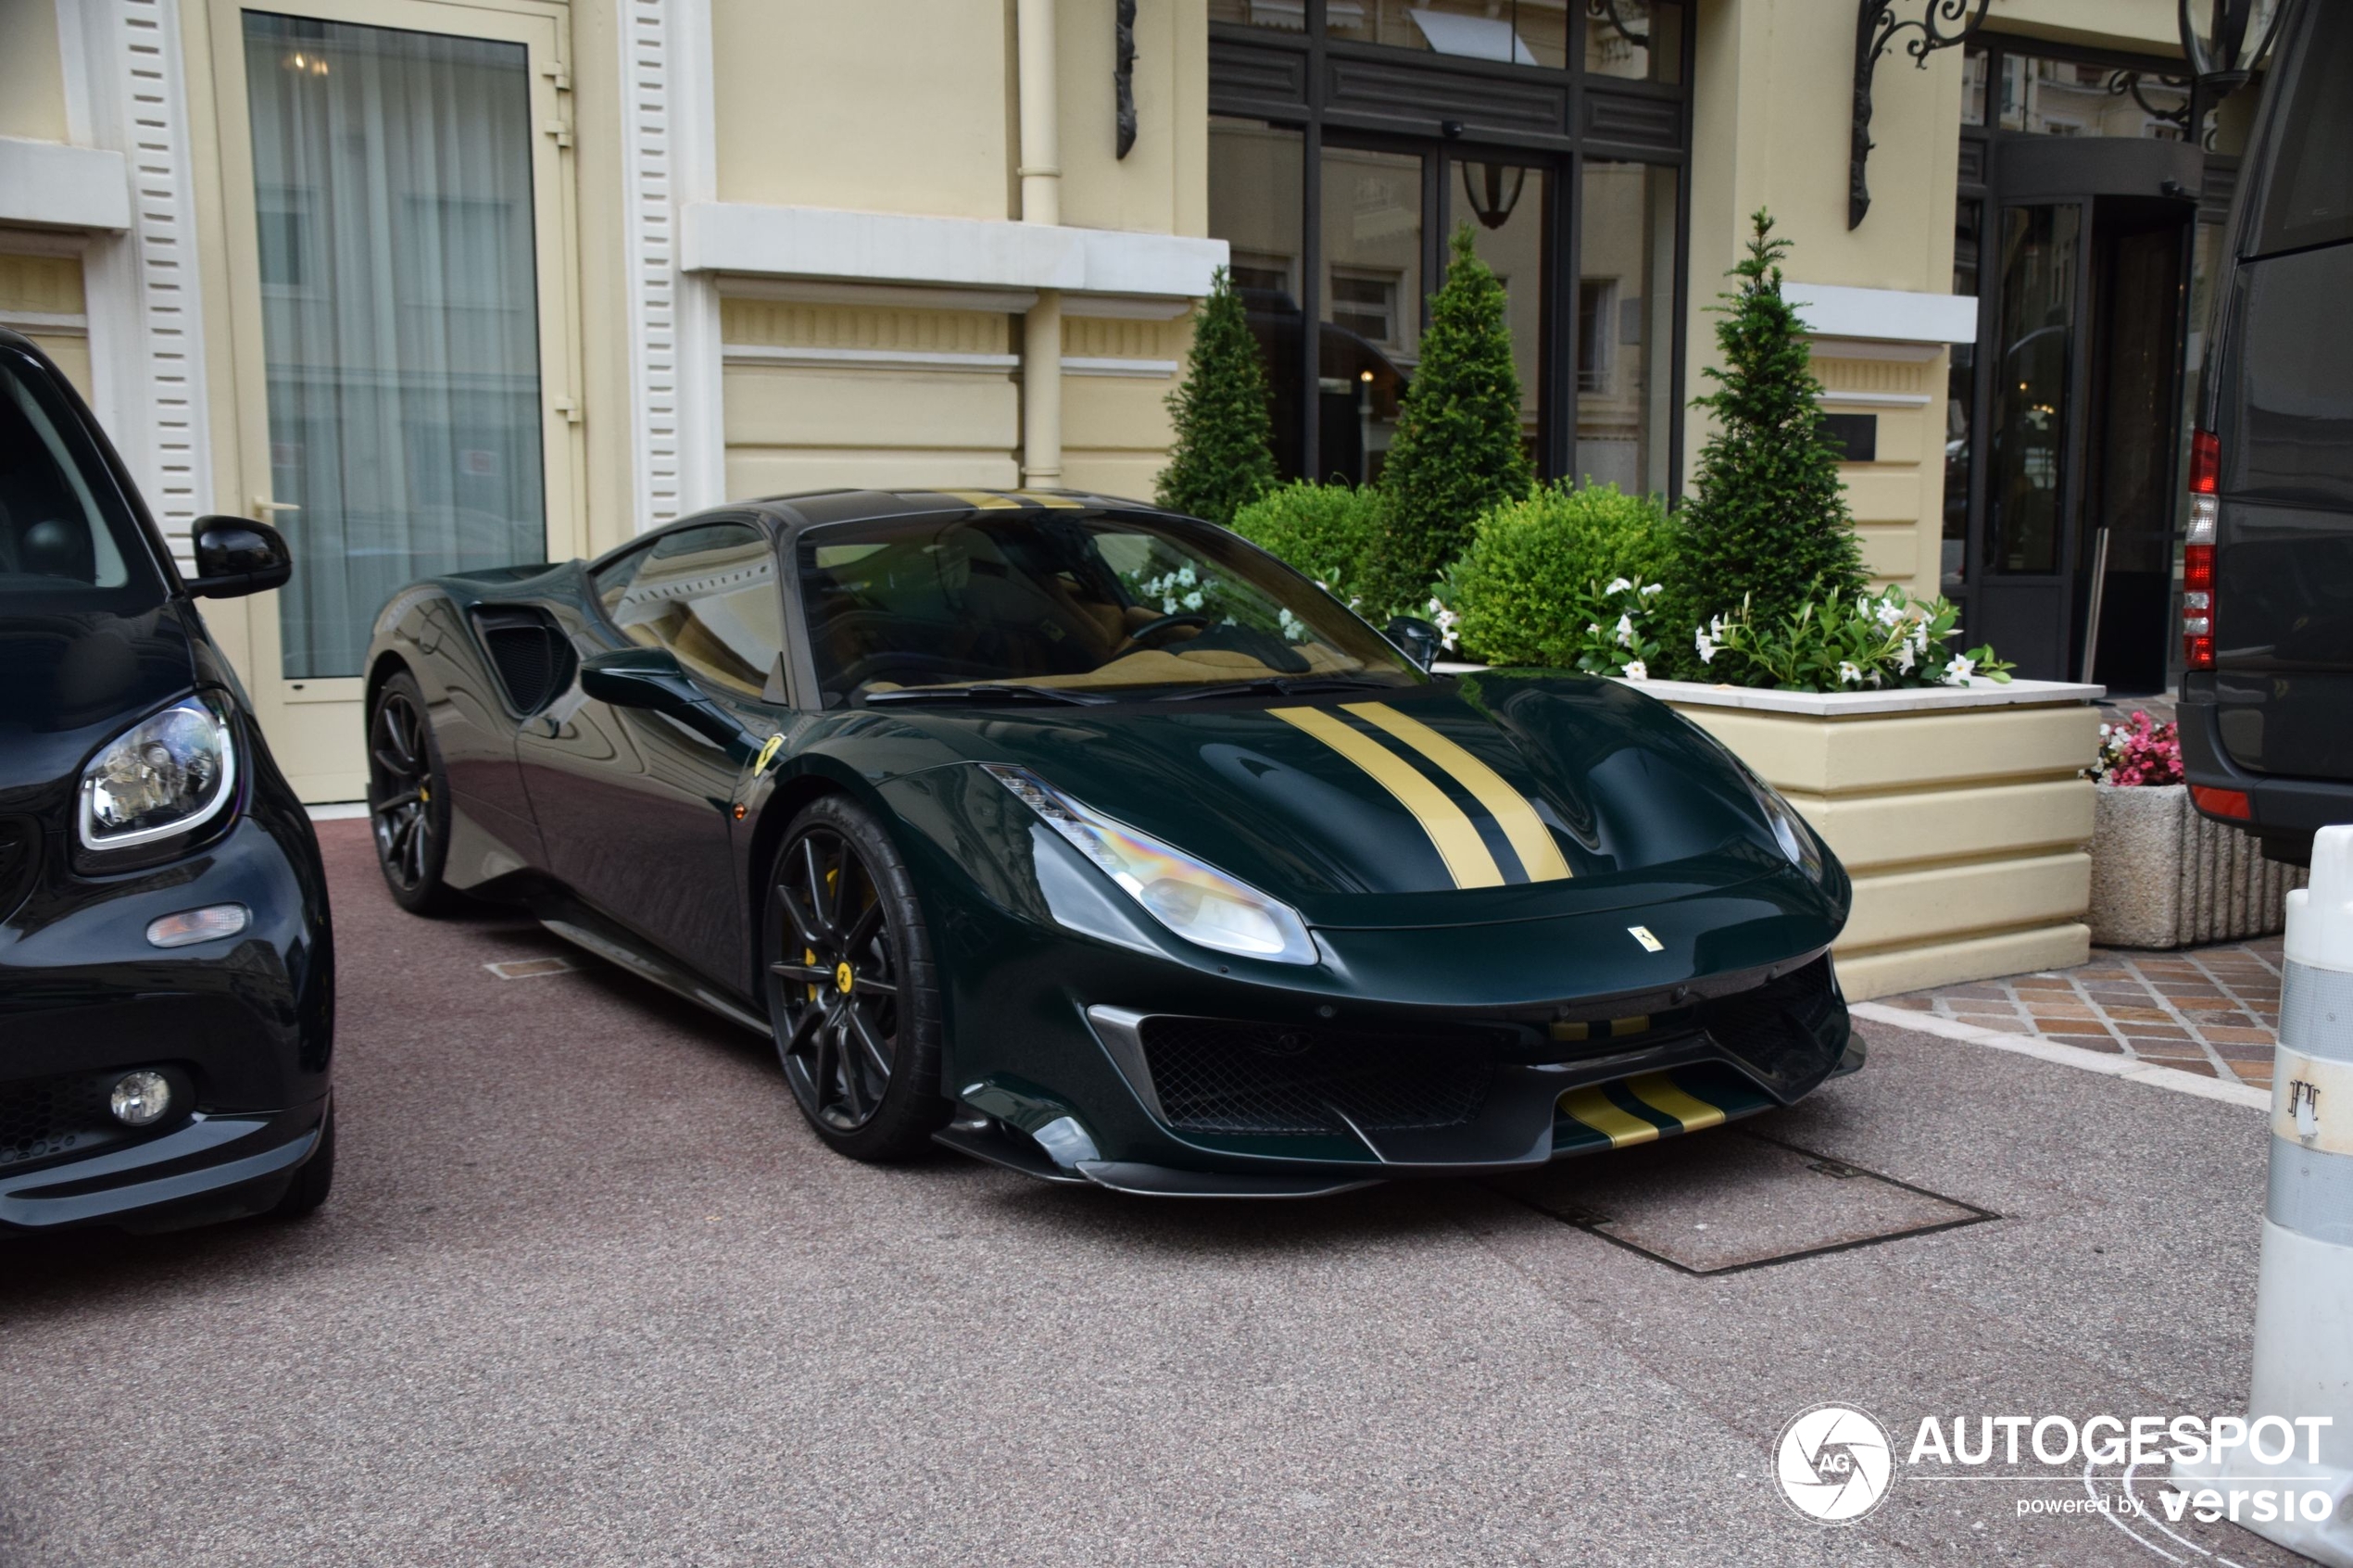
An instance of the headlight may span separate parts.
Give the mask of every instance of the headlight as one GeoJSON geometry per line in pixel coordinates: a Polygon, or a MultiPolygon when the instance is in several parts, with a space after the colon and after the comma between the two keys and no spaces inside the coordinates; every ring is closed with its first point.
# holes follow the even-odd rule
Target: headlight
{"type": "Polygon", "coordinates": [[[1823,879],[1824,868],[1819,842],[1810,828],[1780,793],[1750,773],[1745,775],[1780,847],[1792,862],[1805,870],[1810,878],[1818,883],[1823,879]]]}
{"type": "Polygon", "coordinates": [[[79,820],[81,843],[92,851],[123,848],[186,833],[220,813],[235,789],[235,756],[226,716],[209,697],[192,696],[145,720],[101,750],[84,771],[81,783],[79,820]]]}
{"type": "Polygon", "coordinates": [[[1308,964],[1318,960],[1314,943],[1297,911],[1187,854],[1101,815],[1063,795],[1024,768],[984,763],[988,771],[1167,928],[1184,939],[1216,950],[1273,961],[1308,964]]]}

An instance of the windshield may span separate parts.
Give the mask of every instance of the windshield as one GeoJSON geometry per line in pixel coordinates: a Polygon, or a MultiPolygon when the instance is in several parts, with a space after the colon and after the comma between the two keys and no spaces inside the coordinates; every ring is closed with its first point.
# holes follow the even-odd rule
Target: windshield
{"type": "Polygon", "coordinates": [[[0,345],[0,596],[137,597],[147,602],[162,593],[116,490],[65,403],[36,362],[0,345]]]}
{"type": "Polygon", "coordinates": [[[819,527],[800,537],[798,571],[816,672],[827,708],[896,691],[1001,683],[1078,691],[1174,688],[1277,679],[1346,678],[1402,686],[1426,678],[1378,633],[1309,582],[1226,531],[1205,524],[1071,512],[983,514],[974,518],[902,520],[819,527]]]}

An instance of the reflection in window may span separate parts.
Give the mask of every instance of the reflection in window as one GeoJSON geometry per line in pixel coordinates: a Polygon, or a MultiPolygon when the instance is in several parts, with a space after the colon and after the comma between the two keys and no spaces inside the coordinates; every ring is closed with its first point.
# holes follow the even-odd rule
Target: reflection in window
{"type": "Polygon", "coordinates": [[[1209,139],[1209,232],[1231,245],[1231,276],[1261,349],[1271,389],[1277,465],[1286,480],[1301,475],[1302,321],[1299,269],[1303,250],[1303,137],[1299,132],[1249,120],[1212,117],[1209,139]]]}
{"type": "Polygon", "coordinates": [[[1682,9],[1671,0],[1584,0],[1584,69],[1592,74],[1671,83],[1680,80],[1682,9]]]}
{"type": "Polygon", "coordinates": [[[1596,483],[1614,483],[1629,492],[1668,492],[1667,451],[1673,408],[1673,302],[1678,171],[1669,166],[1593,161],[1585,164],[1579,265],[1576,477],[1596,483]]]}
{"type": "Polygon", "coordinates": [[[1399,399],[1418,358],[1425,284],[1422,274],[1422,157],[1327,145],[1322,157],[1322,328],[1318,349],[1320,441],[1315,477],[1366,483],[1378,478],[1396,424],[1399,399]]]}
{"type": "Polygon", "coordinates": [[[2000,128],[2034,134],[2109,138],[2183,140],[2188,135],[2190,87],[2189,79],[2006,52],[2001,59],[2000,128]]]}
{"type": "Polygon", "coordinates": [[[1989,59],[1982,50],[1970,48],[1965,51],[1961,124],[1979,128],[1985,124],[1985,99],[1989,59]]]}
{"type": "MultiPolygon", "coordinates": [[[[1965,576],[1971,456],[1970,430],[1975,409],[1976,383],[1973,343],[1952,345],[1950,351],[1944,451],[1944,489],[1941,575],[1943,590],[1949,597],[1962,589],[1965,576]]],[[[1955,231],[1953,294],[1978,297],[1984,203],[1966,197],[1957,203],[1955,231]]]]}
{"type": "Polygon", "coordinates": [[[1506,295],[1505,319],[1519,388],[1522,439],[1532,461],[1539,457],[1543,395],[1541,348],[1544,318],[1545,238],[1551,213],[1552,175],[1544,169],[1500,163],[1459,162],[1451,187],[1455,220],[1470,224],[1474,252],[1494,271],[1506,295]]]}
{"type": "Polygon", "coordinates": [[[2004,573],[2049,573],[2058,571],[2068,373],[2082,208],[2071,205],[2011,207],[2004,214],[2000,321],[1995,342],[1994,436],[1986,548],[1988,569],[2004,573]]]}

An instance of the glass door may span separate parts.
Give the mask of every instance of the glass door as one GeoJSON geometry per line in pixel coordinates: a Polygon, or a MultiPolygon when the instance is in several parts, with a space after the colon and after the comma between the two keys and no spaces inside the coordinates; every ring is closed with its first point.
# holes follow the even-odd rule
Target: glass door
{"type": "Polygon", "coordinates": [[[565,235],[552,221],[563,186],[555,17],[375,0],[279,12],[218,5],[214,22],[235,279],[239,422],[247,505],[285,530],[296,562],[293,581],[250,611],[245,672],[276,754],[307,798],[349,798],[361,794],[361,668],[375,615],[399,587],[422,576],[573,555],[565,235]]]}

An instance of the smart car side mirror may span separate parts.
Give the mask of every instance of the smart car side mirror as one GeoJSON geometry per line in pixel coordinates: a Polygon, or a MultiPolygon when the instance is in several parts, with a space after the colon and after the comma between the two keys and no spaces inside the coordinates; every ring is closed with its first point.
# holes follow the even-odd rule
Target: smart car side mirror
{"type": "Polygon", "coordinates": [[[673,654],[664,648],[623,648],[593,655],[581,662],[578,682],[585,696],[614,707],[675,712],[691,703],[692,689],[673,654]]]}
{"type": "Polygon", "coordinates": [[[292,570],[291,552],[283,535],[271,525],[238,517],[215,515],[198,518],[190,529],[196,575],[185,584],[194,596],[226,598],[278,588],[289,581],[292,570]]]}
{"type": "Polygon", "coordinates": [[[1384,635],[1420,668],[1428,671],[1436,660],[1443,646],[1443,636],[1439,628],[1427,621],[1408,616],[1399,616],[1391,619],[1383,629],[1384,635]]]}

